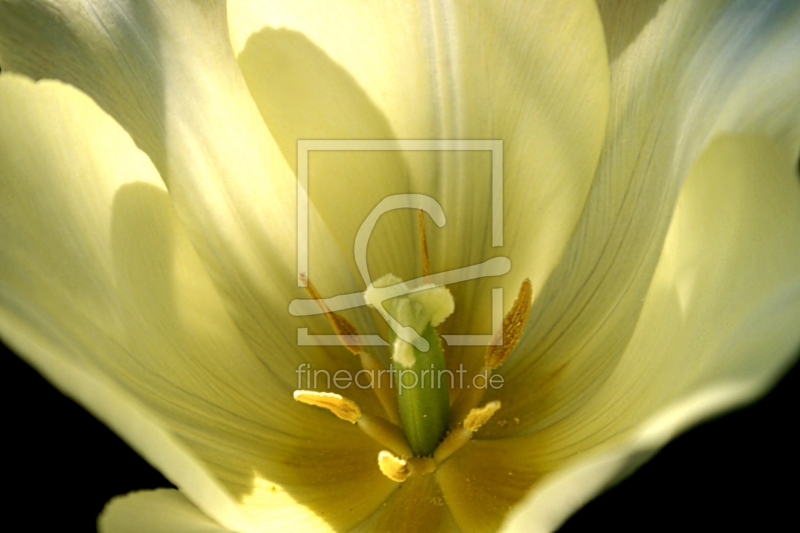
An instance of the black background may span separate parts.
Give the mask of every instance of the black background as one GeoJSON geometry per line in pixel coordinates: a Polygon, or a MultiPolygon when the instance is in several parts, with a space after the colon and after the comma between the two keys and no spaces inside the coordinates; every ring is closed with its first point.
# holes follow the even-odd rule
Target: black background
{"type": "MultiPolygon", "coordinates": [[[[797,417],[799,368],[795,368],[761,402],[695,428],[677,439],[629,479],[597,498],[574,516],[561,530],[565,532],[624,531],[751,529],[761,531],[795,529],[788,524],[797,523],[795,507],[799,493],[797,417]]],[[[5,424],[4,438],[5,484],[12,496],[5,498],[5,513],[24,518],[26,531],[94,531],[96,516],[111,497],[134,490],[170,486],[168,481],[133,452],[118,437],[76,404],[62,395],[22,361],[2,346],[5,424]]]]}

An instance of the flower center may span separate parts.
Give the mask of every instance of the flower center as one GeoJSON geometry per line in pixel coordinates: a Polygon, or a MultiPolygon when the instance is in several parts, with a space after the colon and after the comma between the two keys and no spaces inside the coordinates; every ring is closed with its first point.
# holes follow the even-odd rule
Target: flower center
{"type": "Polygon", "coordinates": [[[389,274],[380,279],[366,290],[365,301],[377,309],[380,305],[401,327],[410,328],[418,336],[410,341],[395,334],[394,328],[390,329],[390,340],[400,419],[404,432],[415,455],[420,456],[431,455],[442,438],[447,428],[449,417],[449,394],[447,380],[441,381],[446,367],[442,346],[435,327],[442,323],[454,310],[453,298],[448,289],[427,284],[414,292],[409,292],[399,278],[389,274]],[[399,286],[408,294],[385,300],[382,289],[399,286]],[[414,340],[425,340],[421,342],[412,343],[414,340]]]}
{"type": "MultiPolygon", "coordinates": [[[[378,466],[384,475],[396,482],[435,471],[436,466],[464,446],[501,406],[500,401],[492,401],[479,408],[486,387],[474,387],[462,390],[451,406],[449,388],[454,382],[446,377],[445,355],[436,329],[454,310],[454,300],[448,288],[427,283],[411,289],[393,274],[387,274],[368,287],[364,295],[365,301],[379,312],[390,325],[391,367],[387,369],[356,342],[358,335],[356,328],[346,319],[329,310],[311,283],[305,280],[309,294],[317,301],[344,346],[360,357],[363,369],[372,372],[371,386],[385,412],[386,418],[364,413],[354,402],[336,393],[299,390],[294,393],[295,401],[327,409],[338,417],[357,425],[365,433],[390,450],[379,453],[378,466]]],[[[507,359],[520,337],[531,306],[532,293],[530,281],[526,279],[522,284],[518,296],[487,349],[481,374],[487,384],[491,373],[507,359]]],[[[419,223],[423,275],[428,282],[430,274],[423,214],[420,210],[419,223]]]]}

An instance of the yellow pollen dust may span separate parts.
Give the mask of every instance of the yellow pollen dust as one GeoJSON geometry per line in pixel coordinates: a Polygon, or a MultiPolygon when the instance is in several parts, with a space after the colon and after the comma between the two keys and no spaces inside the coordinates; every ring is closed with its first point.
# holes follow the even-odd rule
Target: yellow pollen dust
{"type": "Polygon", "coordinates": [[[485,365],[492,369],[499,367],[509,356],[520,339],[525,324],[531,309],[532,297],[532,286],[530,280],[526,278],[521,285],[516,299],[512,307],[504,318],[501,330],[495,333],[485,355],[485,365]],[[502,342],[495,345],[496,340],[502,335],[502,342]]]}
{"type": "Polygon", "coordinates": [[[309,405],[320,407],[330,411],[339,418],[355,424],[361,416],[361,411],[357,404],[351,400],[347,399],[336,393],[296,390],[293,394],[294,399],[299,402],[309,405]]]}

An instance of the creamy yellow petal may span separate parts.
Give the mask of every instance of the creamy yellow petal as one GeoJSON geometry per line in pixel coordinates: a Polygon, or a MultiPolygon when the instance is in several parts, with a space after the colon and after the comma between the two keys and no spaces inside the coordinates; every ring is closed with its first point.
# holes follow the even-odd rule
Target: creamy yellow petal
{"type": "MultiPolygon", "coordinates": [[[[498,139],[504,142],[504,247],[492,248],[491,160],[489,152],[404,152],[400,161],[395,154],[311,153],[310,194],[324,220],[335,220],[344,249],[352,242],[355,229],[379,200],[390,194],[413,192],[431,195],[441,203],[448,221],[442,230],[428,223],[433,271],[462,267],[502,253],[512,258],[511,276],[455,286],[462,315],[448,322],[462,325],[462,333],[491,333],[491,286],[507,287],[509,305],[522,278],[531,277],[536,293],[560,256],[582,208],[596,166],[605,128],[608,99],[608,71],[600,21],[593,2],[493,2],[489,3],[339,2],[335,6],[309,2],[262,3],[236,0],[228,4],[231,38],[245,77],[267,125],[293,166],[297,139],[498,139]],[[467,305],[476,293],[484,297],[477,305],[467,305]]],[[[369,254],[374,278],[389,272],[407,277],[409,257],[415,259],[410,272],[421,275],[414,218],[389,215],[369,254]]]]}
{"type": "MultiPolygon", "coordinates": [[[[529,474],[532,490],[525,503],[518,506],[506,525],[508,531],[554,531],[569,515],[602,490],[631,473],[674,436],[709,416],[753,400],[769,388],[796,356],[800,335],[800,214],[800,187],[797,174],[798,114],[790,95],[797,93],[798,65],[789,50],[798,48],[797,36],[786,30],[799,24],[785,13],[772,13],[773,30],[755,41],[755,59],[741,67],[739,83],[729,90],[713,130],[701,146],[710,146],[694,164],[675,207],[664,246],[629,343],[614,359],[615,367],[597,391],[592,385],[597,376],[576,374],[571,384],[569,378],[571,360],[540,370],[541,360],[531,367],[535,380],[523,382],[517,395],[513,383],[496,396],[503,399],[503,412],[496,424],[488,424],[477,437],[498,439],[473,441],[463,452],[474,457],[472,462],[443,464],[439,473],[444,494],[454,500],[453,513],[465,523],[485,520],[478,502],[508,499],[511,485],[491,478],[512,457],[511,463],[529,474]],[[558,403],[571,388],[589,392],[575,412],[564,408],[558,403]],[[475,475],[485,484],[473,495],[458,490],[458,479],[475,475]],[[546,420],[554,402],[562,418],[546,420]],[[729,134],[743,129],[751,135],[729,134]],[[525,437],[501,439],[516,434],[525,437]]],[[[717,15],[728,22],[737,12],[717,15]]],[[[733,50],[729,59],[733,61],[743,58],[733,50]]]]}
{"type": "Polygon", "coordinates": [[[542,486],[537,486],[509,523],[521,530],[549,531],[601,490],[626,476],[679,433],[708,417],[753,400],[765,392],[796,358],[800,337],[800,218],[800,185],[797,178],[796,155],[770,140],[751,137],[730,137],[719,140],[699,159],[684,188],[644,308],[632,338],[613,373],[598,392],[576,412],[549,427],[518,439],[484,441],[496,454],[523,453],[520,463],[547,475],[542,486]]]}
{"type": "MultiPolygon", "coordinates": [[[[388,195],[412,191],[410,171],[401,152],[327,151],[305,151],[300,143],[306,140],[393,139],[397,137],[383,112],[377,107],[348,71],[338,64],[304,34],[285,28],[264,27],[251,36],[237,58],[248,87],[270,132],[274,137],[289,167],[296,173],[298,165],[306,167],[310,202],[323,213],[323,220],[333,228],[332,236],[346,252],[349,267],[354,273],[357,269],[353,250],[358,229],[376,205],[388,195]]],[[[390,272],[407,279],[418,276],[420,261],[412,240],[413,210],[385,214],[371,235],[368,255],[374,278],[390,272]]],[[[312,270],[342,268],[324,257],[313,257],[312,270]]],[[[310,227],[312,234],[318,228],[310,227]]]]}
{"type": "MultiPolygon", "coordinates": [[[[665,243],[665,247],[632,339],[607,382],[581,410],[544,432],[557,440],[572,432],[581,436],[580,448],[606,440],[639,423],[658,410],[702,389],[740,384],[768,386],[796,355],[796,346],[800,345],[800,190],[794,154],[767,139],[748,137],[730,137],[718,140],[698,162],[687,180],[665,243]]],[[[568,445],[552,443],[568,452],[568,445]]]]}
{"type": "Polygon", "coordinates": [[[800,134],[800,53],[800,7],[794,2],[773,2],[768,9],[745,2],[666,3],[612,64],[612,105],[609,133],[587,206],[566,254],[535,303],[529,319],[530,328],[501,372],[507,377],[501,398],[509,408],[523,400],[540,407],[528,415],[526,430],[544,427],[566,416],[594,394],[613,370],[630,339],[658,261],[681,187],[698,157],[717,138],[732,132],[770,136],[796,158],[800,134]]]}
{"type": "Polygon", "coordinates": [[[353,529],[351,533],[370,533],[374,532],[397,533],[415,533],[421,531],[434,531],[444,533],[455,533],[461,531],[454,521],[434,475],[429,474],[421,477],[413,477],[404,482],[372,515],[353,529]]]}
{"type": "MultiPolygon", "coordinates": [[[[297,287],[298,274],[307,274],[324,295],[364,290],[353,279],[329,230],[309,208],[311,272],[297,272],[297,182],[262,120],[242,78],[229,43],[224,2],[159,1],[115,2],[1,4],[0,47],[10,70],[22,72],[36,78],[47,77],[67,81],[91,96],[131,134],[137,144],[149,155],[167,185],[180,219],[247,342],[280,374],[290,380],[298,364],[307,361],[295,350],[276,352],[272,346],[294,335],[300,322],[286,312],[290,300],[307,295],[297,287]]],[[[369,323],[369,313],[362,309],[349,316],[360,323],[369,323]]]]}
{"type": "MultiPolygon", "coordinates": [[[[732,384],[728,386],[710,387],[667,408],[653,416],[622,442],[617,442],[615,447],[574,461],[560,468],[558,472],[542,481],[520,504],[513,508],[500,531],[545,533],[557,530],[569,516],[602,491],[625,478],[651,457],[670,440],[689,427],[712,415],[750,401],[763,392],[763,385],[732,384]]],[[[776,347],[764,345],[768,349],[776,347]]]]}
{"type": "Polygon", "coordinates": [[[58,79],[77,87],[89,95],[130,133],[138,145],[162,166],[164,160],[162,116],[164,109],[162,72],[168,60],[162,57],[156,39],[160,14],[152,2],[60,2],[49,0],[22,2],[3,0],[0,4],[0,52],[3,70],[25,74],[35,79],[58,79]]]}
{"type": "MultiPolygon", "coordinates": [[[[517,504],[544,475],[539,463],[530,459],[536,445],[526,441],[521,446],[509,440],[473,440],[439,466],[435,475],[445,500],[462,532],[496,531],[512,507],[517,504]]],[[[497,422],[493,419],[481,431],[497,422]]],[[[495,416],[500,418],[501,412],[495,416]]]]}
{"type": "Polygon", "coordinates": [[[134,492],[112,499],[105,507],[98,519],[98,533],[231,533],[231,530],[222,527],[205,515],[182,494],[175,489],[158,489],[158,490],[134,492]]]}
{"type": "MultiPolygon", "coordinates": [[[[323,529],[353,525],[369,514],[394,488],[375,467],[374,458],[381,448],[354,429],[325,413],[310,412],[292,400],[291,392],[297,385],[297,374],[280,375],[270,371],[267,354],[256,354],[242,338],[183,229],[150,160],[134,146],[129,136],[88,98],[75,89],[57,82],[34,83],[15,75],[0,75],[0,157],[4,161],[0,182],[0,232],[4,245],[0,254],[0,333],[20,355],[119,434],[208,514],[229,528],[323,529]],[[341,492],[355,493],[358,504],[341,507],[341,492]]],[[[355,388],[349,393],[365,408],[381,409],[374,398],[355,388]]],[[[272,346],[277,351],[298,350],[291,335],[272,346]]],[[[350,360],[326,362],[330,368],[346,367],[350,360]]]]}

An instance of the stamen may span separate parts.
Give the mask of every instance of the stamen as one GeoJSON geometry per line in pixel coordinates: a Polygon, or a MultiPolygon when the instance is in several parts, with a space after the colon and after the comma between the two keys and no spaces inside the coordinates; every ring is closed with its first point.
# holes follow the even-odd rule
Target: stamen
{"type": "Polygon", "coordinates": [[[532,298],[532,286],[530,280],[526,278],[521,285],[516,299],[512,307],[503,320],[502,329],[494,334],[492,341],[488,347],[485,356],[485,363],[490,369],[495,369],[505,362],[519,341],[531,308],[532,298]],[[497,340],[502,341],[494,345],[497,340]]]}
{"type": "Polygon", "coordinates": [[[305,275],[301,274],[300,279],[306,285],[306,289],[309,294],[317,303],[324,313],[334,330],[340,341],[348,350],[355,354],[361,353],[363,347],[358,343],[359,335],[357,329],[350,321],[334,312],[329,309],[318,292],[305,275]]]}
{"type": "MultiPolygon", "coordinates": [[[[519,341],[530,312],[532,300],[532,287],[530,280],[526,278],[522,283],[517,296],[511,308],[504,318],[502,328],[495,333],[485,355],[485,364],[476,374],[483,374],[486,384],[491,375],[492,371],[505,362],[519,341]]],[[[450,420],[459,421],[478,405],[483,398],[486,388],[473,388],[462,392],[455,400],[451,409],[453,416],[450,420]]]]}
{"type": "Polygon", "coordinates": [[[361,417],[361,411],[357,404],[351,400],[347,399],[336,393],[296,390],[293,394],[294,399],[299,402],[309,405],[320,407],[330,411],[339,418],[355,424],[361,417]]]}
{"type": "Polygon", "coordinates": [[[459,427],[452,430],[439,445],[435,451],[433,457],[435,461],[439,464],[448,458],[454,453],[464,446],[472,437],[472,432],[462,427],[459,427]]]}
{"type": "Polygon", "coordinates": [[[452,430],[438,446],[433,455],[434,459],[437,463],[441,463],[471,440],[474,432],[478,431],[493,415],[501,406],[500,401],[492,401],[480,408],[475,408],[470,411],[466,417],[463,425],[452,430]]]}
{"type": "MultiPolygon", "coordinates": [[[[468,414],[474,408],[481,402],[486,391],[486,387],[471,387],[467,389],[462,389],[460,394],[455,398],[451,408],[451,427],[461,424],[468,414]]],[[[482,375],[482,383],[488,383],[492,373],[491,369],[484,365],[472,377],[473,382],[478,379],[477,376],[482,375]]]]}
{"type": "Polygon", "coordinates": [[[425,228],[425,211],[419,208],[418,215],[418,227],[420,243],[420,247],[422,266],[423,275],[425,278],[425,282],[428,284],[431,273],[425,228]]]}
{"type": "Polygon", "coordinates": [[[382,445],[387,447],[400,456],[405,458],[409,458],[413,456],[413,452],[410,447],[402,430],[388,421],[379,417],[373,416],[363,413],[357,422],[358,427],[366,434],[382,445]]]}
{"type": "Polygon", "coordinates": [[[411,470],[411,477],[420,476],[434,472],[437,466],[435,460],[431,457],[416,457],[408,460],[408,464],[411,470]]]}
{"type": "Polygon", "coordinates": [[[400,424],[400,418],[396,395],[391,389],[390,384],[389,371],[373,356],[365,352],[358,342],[359,334],[356,328],[350,321],[334,312],[330,311],[319,293],[307,277],[299,276],[306,286],[307,291],[320,307],[342,343],[349,351],[360,356],[361,367],[371,372],[373,376],[377,376],[377,384],[373,382],[373,390],[391,422],[395,424],[400,424]]]}
{"type": "Polygon", "coordinates": [[[362,351],[359,355],[362,368],[369,371],[372,377],[371,382],[372,389],[377,397],[389,419],[393,424],[400,425],[400,417],[397,396],[393,389],[390,375],[390,371],[386,369],[380,361],[366,351],[362,351]]]}
{"type": "Polygon", "coordinates": [[[298,390],[293,395],[295,400],[305,404],[323,408],[330,411],[339,418],[355,424],[369,437],[403,457],[413,457],[413,452],[402,430],[397,426],[382,418],[363,413],[355,402],[335,393],[298,390]]]}
{"type": "Polygon", "coordinates": [[[463,427],[469,431],[474,433],[488,421],[501,406],[501,401],[491,401],[482,407],[472,409],[464,420],[463,427]]]}
{"type": "Polygon", "coordinates": [[[421,457],[406,459],[399,458],[387,451],[381,451],[378,456],[378,462],[381,472],[390,479],[397,482],[403,482],[410,477],[420,476],[434,472],[436,468],[436,463],[431,457],[421,457]]]}

